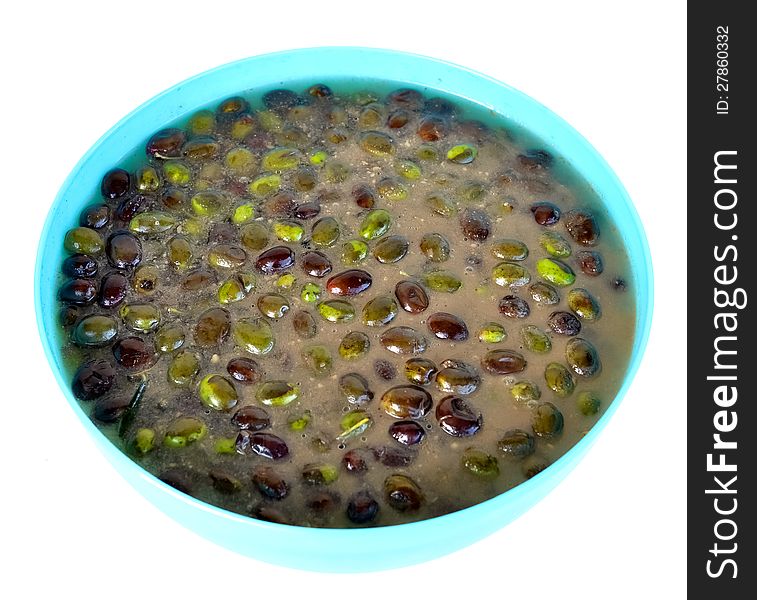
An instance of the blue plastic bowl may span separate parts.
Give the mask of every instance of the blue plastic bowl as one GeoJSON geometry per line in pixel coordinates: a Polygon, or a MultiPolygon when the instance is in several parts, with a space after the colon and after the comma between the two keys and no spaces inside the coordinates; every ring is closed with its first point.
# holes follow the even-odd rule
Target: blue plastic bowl
{"type": "Polygon", "coordinates": [[[500,82],[465,68],[426,57],[392,51],[361,48],[325,47],[263,55],[224,65],[182,82],[143,104],[108,131],[82,158],[65,181],[50,210],[41,235],[35,272],[35,303],[39,331],[49,363],[68,402],[115,468],[141,493],[173,519],[210,540],[235,551],[271,563],[317,571],[350,572],[386,569],[425,561],[455,551],[499,529],[526,511],[560,482],[588,450],[615,411],[635,375],[647,341],[652,315],[653,285],[650,255],[643,228],[629,197],[612,170],[586,140],[559,117],[529,97],[500,82]],[[595,426],[573,448],[543,472],[511,490],[475,506],[440,517],[403,525],[360,529],[317,529],[268,523],[223,510],[181,493],[160,481],[116,448],[91,422],[73,397],[57,340],[56,278],[63,256],[63,239],[67,230],[76,225],[81,208],[98,196],[101,176],[156,131],[196,110],[241,92],[282,87],[301,89],[317,81],[353,81],[374,79],[464,98],[489,108],[535,136],[556,155],[565,157],[595,190],[621,231],[631,262],[637,309],[632,357],[620,392],[595,426]]]}

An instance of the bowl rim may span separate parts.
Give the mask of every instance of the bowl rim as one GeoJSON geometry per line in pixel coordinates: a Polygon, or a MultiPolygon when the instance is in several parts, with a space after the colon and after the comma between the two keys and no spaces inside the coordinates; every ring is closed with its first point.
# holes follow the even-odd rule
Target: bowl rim
{"type": "MultiPolygon", "coordinates": [[[[37,325],[46,358],[65,397],[82,424],[97,441],[100,448],[112,462],[117,462],[116,470],[128,469],[154,487],[195,509],[250,526],[283,534],[297,530],[311,536],[330,541],[347,542],[360,538],[395,537],[399,530],[404,534],[419,534],[431,527],[435,528],[470,518],[477,520],[521,497],[526,498],[553,472],[558,472],[561,466],[570,468],[590,447],[618,408],[638,370],[649,338],[654,308],[654,280],[650,249],[642,222],[630,197],[614,171],[599,153],[583,136],[561,117],[533,98],[507,84],[479,71],[444,60],[414,53],[388,49],[357,46],[315,46],[255,55],[222,64],[192,76],[166,89],[140,104],[102,134],[79,160],[62,183],[49,209],[39,239],[34,270],[34,300],[37,325]],[[91,157],[112,137],[145,109],[188,85],[238,66],[308,54],[332,60],[365,52],[390,59],[408,60],[437,69],[460,72],[488,82],[519,102],[529,104],[555,124],[597,164],[607,178],[607,186],[613,186],[628,210],[632,223],[622,225],[637,234],[643,260],[641,268],[647,276],[645,283],[646,294],[637,297],[637,315],[634,346],[621,387],[600,418],[585,435],[541,473],[500,494],[469,507],[439,516],[407,523],[360,528],[318,528],[273,523],[230,511],[180,492],[162,481],[124,453],[104,435],[84,413],[72,393],[64,372],[55,365],[52,337],[45,332],[44,312],[40,292],[44,257],[50,232],[59,206],[72,182],[91,157]]],[[[448,93],[479,105],[488,106],[486,100],[461,93],[448,93]]],[[[514,119],[495,111],[502,119],[514,119]]],[[[416,83],[415,87],[432,87],[416,83]]],[[[585,175],[577,165],[576,172],[585,175]]]]}

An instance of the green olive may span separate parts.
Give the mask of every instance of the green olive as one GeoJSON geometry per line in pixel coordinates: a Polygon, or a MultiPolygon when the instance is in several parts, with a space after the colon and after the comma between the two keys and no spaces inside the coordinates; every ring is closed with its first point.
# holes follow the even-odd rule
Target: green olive
{"type": "Polygon", "coordinates": [[[237,320],[234,326],[234,339],[237,345],[249,353],[256,355],[264,355],[269,353],[274,347],[274,336],[273,331],[269,323],[265,320],[261,318],[244,318],[237,320]]]}
{"type": "Polygon", "coordinates": [[[601,406],[601,401],[598,395],[593,392],[586,391],[579,394],[577,400],[577,406],[579,411],[586,416],[591,416],[597,414],[601,406]]]}
{"type": "Polygon", "coordinates": [[[324,247],[329,247],[334,245],[338,239],[340,234],[340,228],[336,219],[332,217],[324,217],[315,222],[311,231],[311,239],[314,244],[324,247]]]}
{"type": "Polygon", "coordinates": [[[264,174],[258,177],[251,182],[248,187],[249,192],[256,196],[262,197],[270,195],[279,190],[281,186],[282,182],[281,176],[277,174],[272,174],[264,174]]]}
{"type": "Polygon", "coordinates": [[[461,465],[470,472],[476,476],[489,479],[496,478],[499,474],[499,467],[496,457],[490,455],[484,451],[476,448],[467,448],[464,452],[461,458],[461,465]]]}
{"type": "Polygon", "coordinates": [[[314,303],[318,301],[323,294],[323,290],[319,285],[312,282],[308,282],[303,285],[300,296],[303,301],[309,303],[314,303]]]}
{"type": "Polygon", "coordinates": [[[537,261],[536,268],[539,275],[548,282],[558,286],[565,286],[572,285],[575,280],[575,275],[570,267],[556,260],[545,258],[537,261]]]}
{"type": "Polygon", "coordinates": [[[456,292],[462,285],[462,280],[456,275],[450,271],[444,270],[436,270],[424,274],[423,279],[424,284],[430,289],[437,292],[450,293],[456,292]]]}
{"type": "Polygon", "coordinates": [[[388,324],[397,316],[399,308],[397,304],[393,298],[389,296],[379,296],[365,303],[362,312],[362,320],[364,324],[373,327],[380,327],[388,324]]]}
{"type": "Polygon", "coordinates": [[[349,265],[356,265],[364,261],[368,254],[369,249],[367,244],[360,240],[350,240],[343,243],[342,246],[341,259],[344,264],[349,265]]]}
{"type": "Polygon", "coordinates": [[[468,144],[460,144],[449,149],[446,156],[448,160],[454,163],[461,164],[468,164],[474,161],[478,152],[476,147],[468,144]]]}
{"type": "Polygon", "coordinates": [[[244,225],[240,230],[240,239],[242,244],[247,248],[251,250],[261,250],[267,246],[269,238],[269,231],[263,223],[257,222],[252,222],[244,225]]]}
{"type": "Polygon", "coordinates": [[[135,233],[151,234],[162,233],[171,229],[176,225],[176,218],[171,214],[164,212],[155,211],[153,212],[146,212],[140,213],[131,219],[129,225],[129,229],[135,233]]]}
{"type": "Polygon", "coordinates": [[[542,233],[539,239],[539,242],[542,248],[551,256],[558,258],[565,258],[570,256],[572,252],[569,242],[557,233],[551,231],[547,231],[542,233]]]}
{"type": "Polygon", "coordinates": [[[301,415],[288,418],[288,426],[290,430],[295,431],[303,431],[308,427],[312,420],[312,415],[310,411],[306,409],[301,415]]]}
{"type": "Polygon", "coordinates": [[[448,260],[450,256],[450,245],[447,239],[442,235],[438,233],[427,233],[421,238],[420,245],[421,252],[432,262],[444,262],[448,260]]]}
{"type": "Polygon", "coordinates": [[[126,327],[134,331],[145,333],[155,331],[158,327],[161,320],[160,309],[153,304],[128,304],[123,306],[119,309],[119,313],[126,327]]]}
{"type": "Polygon", "coordinates": [[[424,202],[427,208],[433,213],[445,217],[449,217],[455,214],[457,210],[455,203],[441,195],[437,194],[431,194],[425,198],[424,202]]]}
{"type": "Polygon", "coordinates": [[[190,168],[182,162],[178,161],[168,161],[163,164],[163,174],[165,179],[169,184],[177,186],[186,186],[190,184],[192,178],[192,174],[190,168]]]}
{"type": "Polygon", "coordinates": [[[528,380],[522,380],[511,386],[509,391],[515,401],[519,403],[527,404],[538,400],[541,396],[541,391],[536,383],[528,380]]]}
{"type": "MultiPolygon", "coordinates": [[[[247,202],[236,207],[233,211],[231,221],[236,225],[242,225],[251,221],[255,218],[256,212],[256,205],[252,203],[247,202]]],[[[247,244],[242,240],[243,245],[247,246],[247,244]]],[[[267,238],[267,231],[266,236],[267,238]]]]}
{"type": "Polygon", "coordinates": [[[361,222],[359,230],[360,236],[366,240],[372,240],[380,237],[386,233],[389,229],[392,221],[390,213],[383,209],[375,209],[368,212],[361,222]]]}
{"type": "Polygon", "coordinates": [[[277,221],[273,223],[272,228],[274,235],[280,240],[286,242],[299,242],[302,238],[304,234],[304,229],[299,223],[292,221],[277,221]]]}
{"type": "Polygon", "coordinates": [[[552,362],[548,364],[545,370],[544,376],[548,387],[559,397],[563,398],[572,394],[575,388],[575,381],[569,370],[561,364],[552,362]]]}
{"type": "Polygon", "coordinates": [[[523,261],[529,256],[529,250],[525,243],[514,239],[503,239],[501,240],[495,241],[491,247],[492,254],[497,258],[507,261],[523,261]]]}
{"type": "Polygon", "coordinates": [[[201,217],[212,217],[218,215],[225,209],[227,202],[224,196],[219,192],[207,190],[196,193],[190,200],[194,213],[201,217]]]}
{"type": "Polygon", "coordinates": [[[164,326],[157,331],[155,335],[154,342],[156,350],[161,353],[169,353],[178,349],[184,344],[186,335],[183,327],[177,324],[170,324],[164,326]]]}
{"type": "Polygon", "coordinates": [[[233,384],[228,378],[218,375],[211,374],[203,378],[199,384],[198,391],[201,402],[207,407],[219,411],[226,411],[236,406],[238,399],[238,395],[233,384]]]}
{"type": "Polygon", "coordinates": [[[363,410],[357,409],[349,412],[344,415],[340,422],[341,433],[337,437],[337,441],[343,441],[363,434],[372,424],[372,418],[363,410]]]}
{"type": "Polygon", "coordinates": [[[532,325],[526,325],[521,328],[521,337],[525,348],[532,352],[541,354],[550,352],[552,345],[549,336],[536,326],[532,325]]]}
{"type": "Polygon", "coordinates": [[[528,284],[531,278],[530,274],[526,268],[518,264],[509,262],[501,262],[495,266],[492,272],[492,279],[498,285],[504,287],[520,287],[528,284]]]}
{"type": "Polygon", "coordinates": [[[262,383],[256,392],[256,397],[258,401],[265,405],[272,406],[284,406],[299,398],[300,390],[298,386],[281,380],[273,380],[262,383]]]}
{"type": "Polygon", "coordinates": [[[99,255],[104,250],[104,243],[102,237],[96,230],[86,227],[78,227],[68,231],[65,236],[64,241],[64,247],[66,251],[72,254],[78,253],[93,256],[99,255]]]}
{"type": "Polygon", "coordinates": [[[173,448],[181,448],[204,438],[207,434],[207,426],[200,420],[193,417],[179,417],[170,423],[166,430],[163,442],[165,446],[173,448]]]}
{"type": "Polygon", "coordinates": [[[320,302],[317,306],[319,314],[326,320],[335,323],[349,322],[355,317],[355,308],[349,301],[337,299],[335,300],[327,300],[320,302]]]}
{"type": "Polygon", "coordinates": [[[568,306],[578,317],[585,321],[596,321],[601,315],[601,309],[597,300],[586,290],[582,288],[573,288],[568,295],[568,306]]]}
{"type": "Polygon", "coordinates": [[[304,349],[302,352],[302,357],[305,364],[314,376],[321,377],[326,375],[331,371],[333,364],[333,360],[330,352],[327,347],[320,345],[315,345],[304,349]]]}
{"type": "Polygon", "coordinates": [[[169,365],[167,372],[168,381],[173,384],[179,387],[185,387],[189,386],[200,371],[200,359],[198,355],[188,350],[183,350],[174,356],[169,365]]]}
{"type": "Polygon", "coordinates": [[[394,178],[384,178],[377,183],[376,190],[379,197],[385,200],[396,201],[404,200],[409,196],[409,191],[405,184],[394,178]]]}
{"type": "Polygon", "coordinates": [[[227,152],[224,158],[224,164],[233,173],[240,176],[249,175],[254,169],[256,165],[255,155],[247,148],[237,147],[239,148],[233,148],[227,152]]]}
{"type": "Polygon", "coordinates": [[[136,187],[139,191],[148,193],[156,191],[161,186],[161,179],[154,167],[148,166],[139,169],[136,174],[136,187]]]}
{"type": "Polygon", "coordinates": [[[190,118],[188,125],[189,132],[196,136],[210,135],[215,131],[216,123],[215,115],[212,111],[206,110],[201,110],[194,114],[190,118]]]}
{"type": "Polygon", "coordinates": [[[178,270],[185,270],[191,264],[193,255],[192,247],[188,240],[182,236],[175,236],[168,241],[167,248],[168,260],[172,266],[178,270]]]}
{"type": "Polygon", "coordinates": [[[389,135],[376,131],[368,131],[360,135],[359,142],[360,147],[367,153],[377,156],[386,156],[394,153],[394,141],[389,135]]]}
{"type": "Polygon", "coordinates": [[[155,430],[148,428],[141,428],[136,431],[133,442],[133,446],[137,453],[144,455],[153,450],[155,443],[155,430]]]}
{"type": "Polygon", "coordinates": [[[80,320],[74,328],[72,336],[74,343],[80,346],[103,346],[114,340],[118,332],[118,323],[114,317],[107,315],[100,315],[94,314],[85,317],[80,320]]]}
{"type": "Polygon", "coordinates": [[[338,351],[341,357],[347,360],[354,360],[359,358],[366,354],[370,348],[370,340],[366,334],[358,331],[353,331],[345,335],[342,339],[339,346],[338,351]]]}
{"type": "Polygon", "coordinates": [[[410,160],[400,160],[395,166],[395,172],[401,177],[408,180],[417,180],[421,178],[422,172],[420,165],[410,160]]]}
{"type": "Polygon", "coordinates": [[[326,163],[323,169],[323,177],[327,182],[332,184],[341,183],[347,180],[350,174],[350,168],[343,163],[332,160],[326,163]]]}
{"type": "Polygon", "coordinates": [[[535,408],[532,420],[532,427],[535,434],[540,437],[550,438],[558,435],[562,432],[564,424],[564,419],[562,414],[554,404],[546,402],[540,404],[535,408]]]}

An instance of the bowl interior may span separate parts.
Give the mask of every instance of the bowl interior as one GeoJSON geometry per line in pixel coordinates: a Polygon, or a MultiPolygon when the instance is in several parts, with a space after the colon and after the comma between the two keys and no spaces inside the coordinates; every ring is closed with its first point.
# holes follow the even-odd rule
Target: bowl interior
{"type": "Polygon", "coordinates": [[[549,110],[523,94],[485,75],[429,58],[390,51],[360,48],[317,48],[254,57],[219,67],[174,86],[133,111],[96,142],[66,179],[48,215],[40,240],[35,277],[35,299],[38,324],[46,355],[67,400],[108,457],[133,485],[171,516],[209,538],[231,548],[276,563],[319,570],[344,571],[379,569],[413,563],[447,553],[494,531],[523,512],[556,485],[587,450],[616,409],[637,370],[649,332],[652,309],[652,268],[644,231],[630,199],[611,169],[582,136],[549,110]],[[234,94],[258,96],[269,89],[285,86],[299,91],[316,82],[344,81],[351,87],[392,88],[405,86],[471,101],[507,120],[525,141],[533,140],[565,160],[585,180],[620,230],[630,260],[636,304],[636,330],[631,360],[621,389],[601,419],[581,441],[545,471],[513,489],[481,504],[444,516],[405,525],[353,530],[322,530],[270,524],[225,511],[185,495],[164,484],[126,457],[92,424],[71,393],[69,377],[57,339],[58,333],[56,296],[64,233],[76,223],[80,209],[98,197],[100,180],[105,171],[119,164],[154,132],[195,112],[234,94]],[[398,547],[398,537],[405,541],[398,547]]]}

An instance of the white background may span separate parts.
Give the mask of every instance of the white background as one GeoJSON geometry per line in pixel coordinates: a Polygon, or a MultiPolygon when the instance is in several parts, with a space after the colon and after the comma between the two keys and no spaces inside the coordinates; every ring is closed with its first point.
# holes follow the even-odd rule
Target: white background
{"type": "Polygon", "coordinates": [[[135,2],[23,2],[4,5],[0,37],[3,91],[0,95],[0,203],[3,276],[0,345],[3,387],[0,396],[0,598],[147,598],[457,598],[680,598],[685,594],[685,345],[685,121],[686,11],[684,2],[527,2],[429,2],[359,1],[135,2]],[[258,563],[215,546],[167,519],[122,481],[90,441],[57,388],[36,335],[32,303],[33,257],[45,214],[65,176],[91,144],[118,119],[151,96],[189,76],[234,59],[275,50],[321,45],[359,45],[395,48],[442,58],[483,71],[529,94],[566,119],[596,146],[624,182],[647,228],[656,270],[656,315],[649,348],[630,393],[590,454],[553,493],[513,524],[471,547],[430,563],[386,573],[342,576],[304,573],[258,563]]]}

